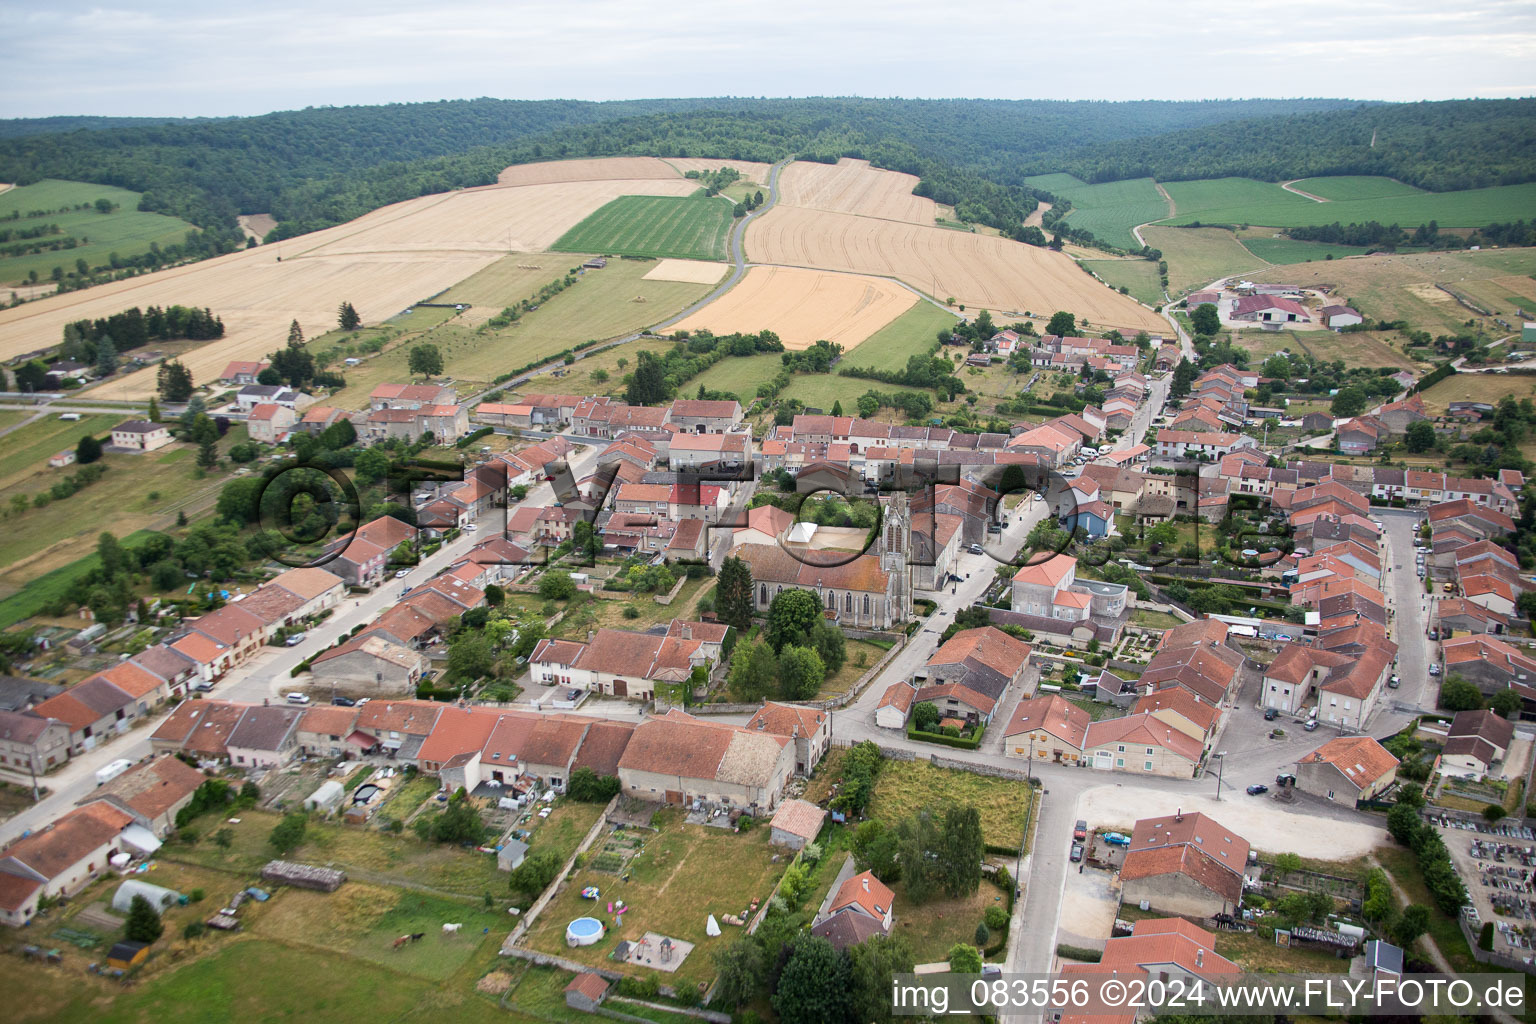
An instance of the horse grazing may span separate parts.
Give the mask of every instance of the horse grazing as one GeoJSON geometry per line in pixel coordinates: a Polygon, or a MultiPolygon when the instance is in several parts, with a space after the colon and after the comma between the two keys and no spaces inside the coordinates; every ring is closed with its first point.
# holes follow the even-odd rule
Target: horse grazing
{"type": "Polygon", "coordinates": [[[397,950],[406,944],[411,941],[411,936],[408,934],[399,937],[393,941],[392,946],[393,949],[397,950]]]}
{"type": "Polygon", "coordinates": [[[462,923],[444,923],[442,926],[442,930],[444,934],[457,934],[462,927],[462,923]]]}
{"type": "Polygon", "coordinates": [[[412,933],[409,937],[411,942],[414,943],[420,941],[424,937],[425,933],[412,933]]]}

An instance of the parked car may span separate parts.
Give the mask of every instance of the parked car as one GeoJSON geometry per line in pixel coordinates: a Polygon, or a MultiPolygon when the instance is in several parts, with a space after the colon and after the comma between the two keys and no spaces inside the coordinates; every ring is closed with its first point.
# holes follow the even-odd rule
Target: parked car
{"type": "Polygon", "coordinates": [[[191,687],[191,690],[195,692],[210,692],[212,688],[211,684],[204,682],[198,682],[191,687]]]}
{"type": "Polygon", "coordinates": [[[1265,710],[1264,719],[1267,721],[1273,721],[1277,719],[1278,715],[1277,709],[1273,708],[1269,708],[1265,710]]]}
{"type": "Polygon", "coordinates": [[[1389,688],[1394,689],[1399,688],[1401,683],[1399,675],[1393,674],[1389,679],[1387,684],[1389,688]]]}
{"type": "Polygon", "coordinates": [[[581,692],[579,689],[571,689],[566,694],[565,700],[572,701],[579,699],[581,692]]]}
{"type": "Polygon", "coordinates": [[[984,550],[980,544],[971,544],[968,549],[971,554],[980,555],[984,553],[984,550]]]}
{"type": "Polygon", "coordinates": [[[1428,674],[1433,677],[1441,675],[1440,665],[1436,664],[1429,665],[1428,674]]]}
{"type": "Polygon", "coordinates": [[[357,702],[352,699],[342,696],[337,696],[332,698],[332,705],[344,707],[355,707],[357,702]]]}
{"type": "Polygon", "coordinates": [[[307,705],[311,702],[309,697],[303,693],[295,692],[291,692],[286,695],[286,702],[290,704],[301,705],[307,705]]]}
{"type": "Polygon", "coordinates": [[[1319,724],[1317,719],[1313,718],[1306,721],[1303,726],[1304,731],[1308,732],[1315,731],[1318,727],[1319,724]]]}
{"type": "Polygon", "coordinates": [[[1439,630],[1436,628],[1431,628],[1428,633],[1428,639],[1433,640],[1439,640],[1439,630]]]}
{"type": "Polygon", "coordinates": [[[1246,791],[1248,795],[1261,795],[1268,792],[1269,786],[1262,784],[1254,784],[1247,787],[1246,791]]]}
{"type": "Polygon", "coordinates": [[[1078,843],[1074,843],[1071,848],[1070,859],[1071,863],[1078,863],[1082,861],[1084,856],[1084,847],[1078,843]]]}
{"type": "Polygon", "coordinates": [[[398,579],[403,578],[409,575],[411,570],[406,567],[395,572],[394,576],[398,579]]]}
{"type": "Polygon", "coordinates": [[[288,636],[284,642],[286,647],[293,647],[298,645],[304,641],[307,634],[302,632],[288,636]]]}
{"type": "Polygon", "coordinates": [[[1074,826],[1073,839],[1081,842],[1087,838],[1088,825],[1085,819],[1079,819],[1074,826]]]}

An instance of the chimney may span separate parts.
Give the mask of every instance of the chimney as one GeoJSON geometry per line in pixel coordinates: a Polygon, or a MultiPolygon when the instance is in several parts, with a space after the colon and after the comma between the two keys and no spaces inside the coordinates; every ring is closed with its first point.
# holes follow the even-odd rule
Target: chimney
{"type": "Polygon", "coordinates": [[[1182,822],[1182,808],[1180,807],[1176,809],[1175,820],[1177,822],[1182,822]]]}
{"type": "Polygon", "coordinates": [[[862,883],[864,891],[867,892],[869,891],[869,876],[867,873],[862,876],[862,883]]]}
{"type": "Polygon", "coordinates": [[[1203,953],[1205,951],[1201,948],[1197,948],[1195,952],[1195,963],[1196,967],[1203,967],[1203,953]]]}

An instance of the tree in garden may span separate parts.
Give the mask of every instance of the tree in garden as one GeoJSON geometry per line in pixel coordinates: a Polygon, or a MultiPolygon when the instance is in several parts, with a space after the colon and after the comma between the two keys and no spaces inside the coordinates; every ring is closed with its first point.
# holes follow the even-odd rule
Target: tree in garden
{"type": "Polygon", "coordinates": [[[577,586],[569,573],[561,570],[548,570],[540,579],[538,586],[538,592],[541,597],[551,600],[567,600],[575,596],[577,592],[577,586]]]}
{"type": "Polygon", "coordinates": [[[490,608],[497,608],[501,606],[505,599],[505,592],[503,588],[496,584],[488,584],[484,591],[486,602],[490,608]]]}
{"type": "Polygon", "coordinates": [[[1420,815],[1414,807],[1399,803],[1387,814],[1387,828],[1390,835],[1398,842],[1404,845],[1411,846],[1422,826],[1420,815]]]}
{"type": "Polygon", "coordinates": [[[215,468],[219,462],[216,437],[200,441],[196,459],[196,463],[199,468],[206,470],[215,468]]]}
{"type": "Polygon", "coordinates": [[[580,802],[605,803],[619,792],[620,784],[617,776],[599,776],[588,766],[581,766],[573,770],[567,788],[567,795],[580,802]]]}
{"type": "Polygon", "coordinates": [[[105,532],[99,533],[96,551],[100,562],[100,570],[103,578],[109,581],[116,579],[124,573],[129,564],[129,556],[113,533],[105,532]]]}
{"type": "Polygon", "coordinates": [[[1220,329],[1220,319],[1217,307],[1211,303],[1201,303],[1190,314],[1191,324],[1197,334],[1209,336],[1215,335],[1220,329]]]}
{"type": "Polygon", "coordinates": [[[826,940],[805,932],[796,936],[791,945],[788,959],[780,975],[771,1002],[781,1024],[820,1024],[842,1021],[846,1018],[849,992],[848,961],[826,940]]]}
{"type": "Polygon", "coordinates": [[[891,979],[898,974],[910,973],[914,966],[914,958],[904,938],[898,935],[877,935],[846,949],[849,966],[849,1020],[868,1022],[894,1019],[891,1003],[892,989],[891,979]]]}
{"type": "Polygon", "coordinates": [[[465,629],[449,638],[447,665],[449,673],[459,680],[468,681],[490,675],[495,669],[495,652],[493,646],[483,632],[465,629]]]}
{"type": "Polygon", "coordinates": [[[573,526],[572,539],[572,552],[578,560],[587,561],[595,560],[602,552],[602,537],[595,532],[591,523],[585,520],[577,520],[573,526]]]}
{"type": "Polygon", "coordinates": [[[319,436],[323,448],[332,451],[336,451],[353,446],[357,440],[357,433],[355,427],[349,419],[344,417],[338,419],[328,427],[323,430],[319,436]]]}
{"type": "Polygon", "coordinates": [[[725,559],[720,568],[715,594],[715,611],[719,620],[741,631],[750,629],[754,605],[753,598],[754,583],[750,566],[742,559],[732,556],[725,559]]]}
{"type": "Polygon", "coordinates": [[[1436,439],[1434,428],[1428,420],[1420,420],[1409,425],[1405,437],[1405,445],[1408,451],[1414,453],[1420,453],[1429,451],[1434,448],[1436,439]]]}
{"type": "Polygon", "coordinates": [[[1413,904],[1405,908],[1392,927],[1391,931],[1395,944],[1405,949],[1410,948],[1417,939],[1427,931],[1429,919],[1429,909],[1423,905],[1413,904]]]}
{"type": "Polygon", "coordinates": [[[1361,388],[1352,385],[1341,388],[1334,396],[1330,405],[1330,411],[1334,417],[1351,417],[1359,415],[1366,408],[1367,396],[1361,388]]]}
{"type": "Polygon", "coordinates": [[[563,861],[558,851],[543,849],[530,851],[521,864],[509,874],[509,885],[512,891],[530,899],[538,896],[559,874],[563,861]]]}
{"type": "Polygon", "coordinates": [[[1483,808],[1482,815],[1488,822],[1492,823],[1496,822],[1505,817],[1507,813],[1503,807],[1498,804],[1490,803],[1483,808]]]}
{"type": "Polygon", "coordinates": [[[128,941],[152,943],[164,933],[164,924],[151,903],[143,895],[136,895],[132,898],[124,929],[124,935],[128,941]]]}
{"type": "Polygon", "coordinates": [[[390,456],[384,451],[374,447],[357,453],[353,464],[355,473],[359,482],[365,484],[372,484],[384,479],[388,473],[391,463],[390,456]]]}
{"type": "Polygon", "coordinates": [[[1521,711],[1522,701],[1519,695],[1513,689],[1505,689],[1494,695],[1489,702],[1489,707],[1504,718],[1513,719],[1521,711]]]}
{"type": "Polygon", "coordinates": [[[914,728],[921,731],[931,732],[935,731],[941,719],[941,714],[937,706],[930,701],[923,701],[918,703],[913,707],[911,717],[914,728]]]}
{"type": "Polygon", "coordinates": [[[975,893],[980,885],[984,845],[979,813],[975,806],[967,805],[951,805],[946,811],[942,832],[942,845],[938,862],[947,896],[956,897],[975,893]]]}
{"type": "Polygon", "coordinates": [[[118,365],[117,352],[113,342],[109,336],[104,335],[96,341],[95,373],[99,377],[109,376],[116,371],[118,365]]]}
{"type": "Polygon", "coordinates": [[[955,973],[970,974],[977,974],[981,973],[983,963],[979,950],[972,946],[958,942],[949,950],[947,958],[951,971],[955,973]]]}
{"type": "Polygon", "coordinates": [[[666,400],[667,394],[664,369],[661,359],[650,351],[642,351],[637,354],[636,367],[626,391],[625,402],[632,405],[643,405],[656,404],[666,400]]]}
{"type": "Polygon", "coordinates": [[[825,667],[816,651],[808,647],[786,646],[779,655],[778,670],[780,696],[786,700],[808,700],[814,697],[827,676],[825,667]]]}
{"type": "Polygon", "coordinates": [[[743,935],[729,945],[713,954],[712,959],[717,972],[717,980],[712,1001],[724,1007],[738,1007],[751,1001],[760,991],[768,965],[764,950],[755,937],[743,935]]]}
{"type": "Polygon", "coordinates": [[[1482,709],[1483,705],[1482,695],[1476,686],[1458,674],[1451,674],[1442,685],[1439,700],[1439,707],[1454,712],[1482,709]]]}
{"type": "Polygon", "coordinates": [[[148,408],[146,415],[146,421],[152,423],[157,423],[160,419],[160,411],[158,402],[155,396],[150,396],[148,408]]]}
{"type": "Polygon", "coordinates": [[[343,301],[338,310],[338,324],[341,330],[356,331],[361,325],[361,318],[350,301],[343,301]]]}
{"type": "Polygon", "coordinates": [[[461,789],[455,794],[441,815],[433,822],[432,837],[435,841],[444,843],[467,844],[479,843],[484,837],[485,827],[477,811],[461,789]]]}
{"type": "Polygon", "coordinates": [[[296,319],[292,319],[286,341],[289,346],[302,346],[305,342],[305,338],[301,327],[296,319]]]}
{"type": "Polygon", "coordinates": [[[990,944],[991,932],[984,920],[977,925],[974,935],[974,940],[978,948],[985,948],[990,944]]]}
{"type": "Polygon", "coordinates": [[[835,400],[830,414],[836,417],[840,417],[844,415],[840,400],[835,400]]]}
{"type": "Polygon", "coordinates": [[[787,646],[803,646],[817,623],[824,621],[821,597],[811,590],[789,589],[776,595],[770,605],[766,635],[769,643],[777,653],[787,646]]]}
{"type": "Polygon", "coordinates": [[[1077,327],[1074,314],[1063,311],[1056,311],[1049,320],[1046,330],[1047,334],[1059,336],[1075,336],[1077,327]]]}
{"type": "Polygon", "coordinates": [[[881,821],[870,820],[861,823],[855,831],[850,844],[851,851],[860,870],[870,870],[880,881],[890,884],[900,880],[898,836],[895,830],[887,828],[881,821]]]}
{"type": "Polygon", "coordinates": [[[293,812],[284,816],[272,830],[268,838],[268,843],[279,855],[290,852],[302,843],[307,829],[307,815],[302,812],[293,812]]]}
{"type": "Polygon", "coordinates": [[[1278,380],[1286,380],[1291,374],[1291,363],[1285,355],[1277,353],[1264,361],[1261,371],[1263,376],[1278,380]]]}
{"type": "Polygon", "coordinates": [[[760,639],[749,644],[738,645],[733,655],[727,683],[727,687],[732,696],[739,701],[750,702],[766,699],[778,680],[779,663],[771,647],[760,639]]]}
{"type": "Polygon", "coordinates": [[[421,344],[410,347],[408,357],[408,368],[410,373],[428,377],[436,375],[441,375],[444,371],[444,365],[441,353],[437,346],[433,344],[421,344]]]}
{"type": "Polygon", "coordinates": [[[100,441],[91,435],[83,435],[78,442],[76,450],[76,460],[79,464],[84,465],[95,462],[100,459],[103,453],[103,447],[100,441]]]}
{"type": "Polygon", "coordinates": [[[1187,396],[1190,392],[1192,384],[1199,374],[1198,366],[1187,358],[1182,358],[1175,369],[1170,387],[1169,397],[1173,399],[1179,399],[1187,396]]]}

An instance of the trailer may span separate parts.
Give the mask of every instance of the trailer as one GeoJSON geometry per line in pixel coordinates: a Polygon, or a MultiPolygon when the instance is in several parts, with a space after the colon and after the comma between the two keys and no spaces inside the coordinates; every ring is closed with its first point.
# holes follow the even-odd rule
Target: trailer
{"type": "Polygon", "coordinates": [[[96,771],[97,786],[102,785],[119,776],[133,766],[134,762],[128,759],[119,759],[96,771]]]}

